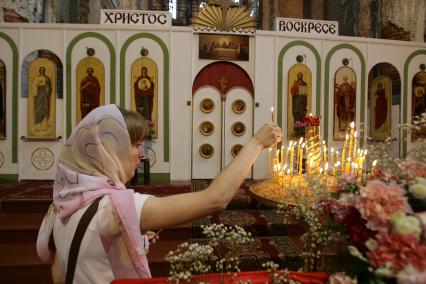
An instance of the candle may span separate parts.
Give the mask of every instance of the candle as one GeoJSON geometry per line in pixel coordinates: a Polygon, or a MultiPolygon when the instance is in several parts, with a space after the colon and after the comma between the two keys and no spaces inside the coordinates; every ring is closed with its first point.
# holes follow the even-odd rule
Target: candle
{"type": "Polygon", "coordinates": [[[305,143],[303,143],[301,147],[301,149],[299,149],[299,154],[298,152],[299,158],[299,175],[303,174],[302,173],[302,169],[303,153],[303,148],[305,147],[305,143]]]}
{"type": "Polygon", "coordinates": [[[324,165],[328,162],[327,159],[327,148],[324,140],[323,142],[323,165],[324,165]]]}
{"type": "Polygon", "coordinates": [[[288,148],[287,146],[286,156],[285,163],[288,164],[289,162],[288,160],[289,156],[289,152],[292,145],[293,141],[290,141],[289,144],[288,148]]]}
{"type": "Polygon", "coordinates": [[[303,139],[303,138],[302,136],[299,140],[297,148],[296,157],[296,173],[300,173],[300,168],[299,170],[300,161],[299,163],[300,157],[300,150],[303,139]]]}
{"type": "Polygon", "coordinates": [[[341,163],[342,170],[341,168],[342,173],[344,172],[345,168],[344,169],[345,160],[345,156],[347,144],[349,137],[347,132],[346,135],[345,140],[342,152],[341,163]]]}
{"type": "Polygon", "coordinates": [[[272,168],[271,161],[271,154],[272,150],[273,149],[269,148],[268,153],[268,165],[269,171],[270,173],[272,168]]]}
{"type": "Polygon", "coordinates": [[[334,156],[333,158],[334,152],[334,147],[331,148],[330,160],[330,164],[333,165],[334,163],[334,156]]]}
{"type": "Polygon", "coordinates": [[[281,165],[285,165],[283,164],[285,163],[283,157],[284,159],[284,153],[285,145],[282,145],[281,148],[281,156],[280,157],[281,165]]]}
{"type": "Polygon", "coordinates": [[[334,163],[335,163],[339,162],[339,166],[340,164],[339,151],[337,151],[335,152],[335,156],[334,163]]]}
{"type": "Polygon", "coordinates": [[[377,164],[377,160],[374,160],[372,164],[372,168],[371,172],[374,172],[377,164]]]}
{"type": "Polygon", "coordinates": [[[294,166],[294,145],[295,147],[294,143],[291,148],[290,154],[290,158],[289,169],[291,170],[291,174],[293,174],[294,166]]]}
{"type": "Polygon", "coordinates": [[[350,174],[351,159],[349,156],[346,163],[346,168],[345,172],[348,174],[350,174]]]}
{"type": "Polygon", "coordinates": [[[275,122],[275,116],[274,109],[272,106],[271,108],[270,111],[271,109],[272,122],[275,122]]]}
{"type": "Polygon", "coordinates": [[[357,154],[357,131],[355,131],[354,134],[354,145],[353,156],[354,158],[357,154]]]}
{"type": "Polygon", "coordinates": [[[340,161],[339,161],[337,162],[336,162],[334,166],[333,175],[336,176],[337,174],[337,170],[340,166],[340,161]]]}

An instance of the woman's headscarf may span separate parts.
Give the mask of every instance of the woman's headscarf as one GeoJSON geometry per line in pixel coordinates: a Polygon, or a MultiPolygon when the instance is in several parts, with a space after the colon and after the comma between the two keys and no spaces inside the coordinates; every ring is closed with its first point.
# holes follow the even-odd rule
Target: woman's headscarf
{"type": "Polygon", "coordinates": [[[51,261],[51,253],[48,245],[50,236],[52,233],[55,214],[62,219],[68,217],[79,209],[84,207],[100,196],[109,195],[115,219],[120,228],[120,233],[109,233],[101,232],[101,239],[111,265],[115,278],[151,277],[146,256],[149,243],[145,235],[141,235],[139,223],[134,201],[134,190],[126,189],[124,185],[133,175],[133,169],[131,153],[131,142],[121,111],[114,105],[105,105],[97,108],[88,114],[77,126],[66,143],[60,156],[53,188],[53,202],[44,219],[39,232],[37,242],[37,251],[40,258],[45,261],[51,261]],[[133,266],[121,258],[120,243],[123,239],[133,266]]]}

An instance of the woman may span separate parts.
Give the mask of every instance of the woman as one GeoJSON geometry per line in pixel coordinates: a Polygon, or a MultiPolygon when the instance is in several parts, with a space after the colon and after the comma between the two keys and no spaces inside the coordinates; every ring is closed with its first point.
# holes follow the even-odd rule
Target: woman
{"type": "Polygon", "coordinates": [[[69,266],[68,261],[72,240],[79,222],[88,207],[99,202],[96,213],[90,222],[82,240],[74,273],[74,283],[109,283],[116,278],[144,278],[151,277],[146,257],[150,239],[153,243],[159,237],[150,231],[185,223],[220,210],[224,210],[247,175],[253,163],[260,152],[280,140],[282,134],[278,126],[270,124],[263,126],[243,148],[239,154],[227,168],[219,174],[206,190],[158,198],[137,193],[123,185],[130,180],[144,153],[139,144],[148,136],[149,130],[142,116],[137,113],[119,109],[114,105],[100,106],[91,112],[79,123],[68,140],[59,158],[58,167],[53,190],[53,203],[42,223],[37,240],[37,252],[43,261],[53,261],[52,275],[55,282],[63,282],[69,266]],[[56,251],[49,246],[49,241],[53,231],[53,244],[56,251]]]}

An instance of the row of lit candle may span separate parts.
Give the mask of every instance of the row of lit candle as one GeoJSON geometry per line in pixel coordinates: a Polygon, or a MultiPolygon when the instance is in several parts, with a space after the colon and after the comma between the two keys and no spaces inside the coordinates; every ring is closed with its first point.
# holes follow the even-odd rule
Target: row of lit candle
{"type": "MultiPolygon", "coordinates": [[[[350,174],[358,176],[362,176],[366,171],[365,161],[366,161],[367,150],[360,150],[358,144],[359,144],[357,132],[355,129],[355,123],[351,121],[349,133],[346,134],[341,156],[339,151],[335,151],[333,147],[329,150],[324,140],[319,150],[321,162],[321,166],[318,173],[336,177],[345,174],[350,174]]],[[[306,141],[301,138],[297,141],[289,141],[287,149],[284,144],[277,152],[277,145],[269,149],[268,162],[269,167],[274,176],[283,176],[288,175],[290,176],[303,174],[303,157],[306,156],[305,167],[306,174],[316,174],[311,171],[315,158],[314,154],[307,149],[306,141]],[[295,149],[297,145],[297,150],[295,149]]],[[[274,108],[271,108],[272,121],[275,122],[274,108]]],[[[378,161],[373,161],[372,169],[373,171],[378,161]]]]}

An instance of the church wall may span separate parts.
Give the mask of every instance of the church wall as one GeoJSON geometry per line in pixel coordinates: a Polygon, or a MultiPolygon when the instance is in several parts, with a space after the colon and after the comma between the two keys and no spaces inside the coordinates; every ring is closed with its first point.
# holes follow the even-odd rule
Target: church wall
{"type": "MultiPolygon", "coordinates": [[[[131,105],[131,65],[140,56],[142,47],[149,50],[148,56],[156,62],[158,69],[158,129],[159,139],[150,144],[155,154],[156,162],[150,173],[169,175],[171,180],[187,180],[191,178],[192,112],[193,102],[192,85],[197,73],[215,60],[198,60],[198,34],[190,28],[177,27],[144,29],[129,27],[117,28],[95,25],[62,25],[4,24],[0,30],[0,58],[6,64],[7,78],[7,140],[0,140],[0,150],[5,159],[0,169],[0,175],[19,175],[20,179],[53,178],[54,166],[42,171],[35,169],[31,159],[36,148],[48,148],[56,159],[71,130],[75,125],[76,66],[81,59],[87,56],[87,48],[94,48],[96,57],[105,65],[105,103],[115,103],[128,109],[131,105]],[[23,59],[30,53],[41,48],[56,53],[63,65],[63,99],[56,98],[56,136],[63,136],[56,141],[26,141],[19,138],[27,135],[27,98],[21,98],[21,72],[23,59]],[[13,59],[17,56],[17,72],[16,83],[13,77],[13,59]],[[5,36],[17,46],[17,55],[15,56],[5,36]],[[14,99],[18,112],[12,108],[14,99]],[[15,84],[16,97],[12,98],[15,84]]],[[[254,84],[253,132],[271,120],[271,107],[275,107],[276,117],[281,125],[286,126],[288,85],[288,72],[290,67],[297,63],[296,58],[300,54],[312,73],[312,113],[322,116],[321,129],[324,139],[328,141],[330,146],[339,147],[343,141],[333,141],[333,122],[334,74],[343,65],[343,59],[348,59],[348,67],[353,68],[357,76],[357,125],[367,133],[368,110],[367,106],[368,83],[367,76],[371,67],[380,62],[389,62],[397,69],[401,77],[402,109],[400,117],[394,105],[391,123],[411,121],[411,79],[419,70],[419,65],[426,62],[426,45],[418,43],[344,37],[322,38],[311,36],[291,37],[268,31],[258,31],[250,37],[250,61],[231,61],[246,71],[254,84]]],[[[253,178],[258,179],[267,177],[267,153],[263,152],[253,167],[253,178]]],[[[409,149],[409,136],[403,151],[409,149]]],[[[284,130],[284,143],[287,144],[287,138],[284,130]]]]}
{"type": "MultiPolygon", "coordinates": [[[[164,119],[166,119],[163,107],[164,105],[165,93],[167,86],[170,91],[169,85],[170,81],[165,81],[164,74],[164,65],[170,66],[169,57],[165,58],[162,49],[158,42],[163,42],[167,48],[168,52],[170,51],[170,32],[155,30],[139,32],[131,30],[118,32],[118,44],[120,47],[116,55],[120,57],[120,62],[119,73],[124,74],[124,78],[120,78],[118,82],[121,87],[119,94],[120,98],[120,105],[130,109],[131,79],[131,66],[134,61],[141,56],[140,53],[142,47],[148,49],[148,57],[152,58],[156,63],[158,68],[158,111],[158,135],[159,139],[155,139],[149,146],[153,150],[155,157],[155,162],[151,170],[152,173],[169,173],[169,162],[165,157],[165,144],[169,145],[170,141],[164,130],[164,124],[167,123],[167,126],[170,122],[170,117],[165,123],[164,119]],[[124,67],[121,62],[123,59],[121,55],[125,52],[124,67]],[[150,37],[153,35],[159,40],[157,42],[150,37]],[[127,50],[123,50],[123,45],[128,44],[127,50]],[[123,96],[126,99],[122,101],[123,96]],[[124,94],[122,93],[124,89],[124,94]]],[[[170,98],[171,93],[167,94],[170,98]]]]}
{"type": "MultiPolygon", "coordinates": [[[[18,160],[18,171],[20,174],[20,179],[50,179],[55,173],[57,160],[54,158],[64,143],[63,138],[58,141],[34,140],[30,141],[21,138],[27,136],[27,131],[28,119],[27,115],[28,109],[28,98],[23,98],[20,94],[18,108],[19,113],[18,126],[18,147],[19,151],[18,160]],[[38,157],[43,160],[43,164],[37,165],[34,161],[34,157],[38,157]],[[48,151],[44,149],[49,149],[54,156],[52,157],[48,151]],[[37,167],[42,168],[42,170],[37,170],[37,167]]],[[[19,62],[20,68],[22,68],[22,61],[28,54],[41,49],[48,50],[57,55],[63,63],[64,45],[62,41],[53,39],[61,39],[62,35],[62,31],[58,29],[43,29],[29,28],[23,29],[20,36],[21,40],[20,49],[21,59],[19,62]]],[[[63,124],[64,120],[63,111],[63,100],[55,97],[56,118],[55,131],[57,137],[63,133],[63,124]]],[[[23,78],[20,71],[20,81],[28,79],[23,78]]]]}
{"type": "MultiPolygon", "coordinates": [[[[257,60],[255,66],[255,75],[256,81],[254,85],[255,91],[255,104],[258,103],[258,107],[254,106],[254,132],[265,124],[264,123],[271,121],[271,107],[275,107],[276,97],[276,55],[275,44],[276,40],[272,33],[264,33],[259,32],[256,36],[256,43],[255,58],[262,58],[262,60],[257,60]]],[[[266,150],[260,154],[253,167],[253,179],[262,179],[267,178],[268,171],[266,170],[268,165],[268,154],[266,150]]]]}
{"type": "Polygon", "coordinates": [[[191,160],[192,112],[193,102],[192,97],[193,69],[194,59],[197,55],[197,51],[193,49],[193,40],[192,29],[182,28],[182,31],[171,33],[170,52],[170,69],[171,67],[170,86],[171,93],[170,100],[170,180],[191,180],[191,160]]]}

